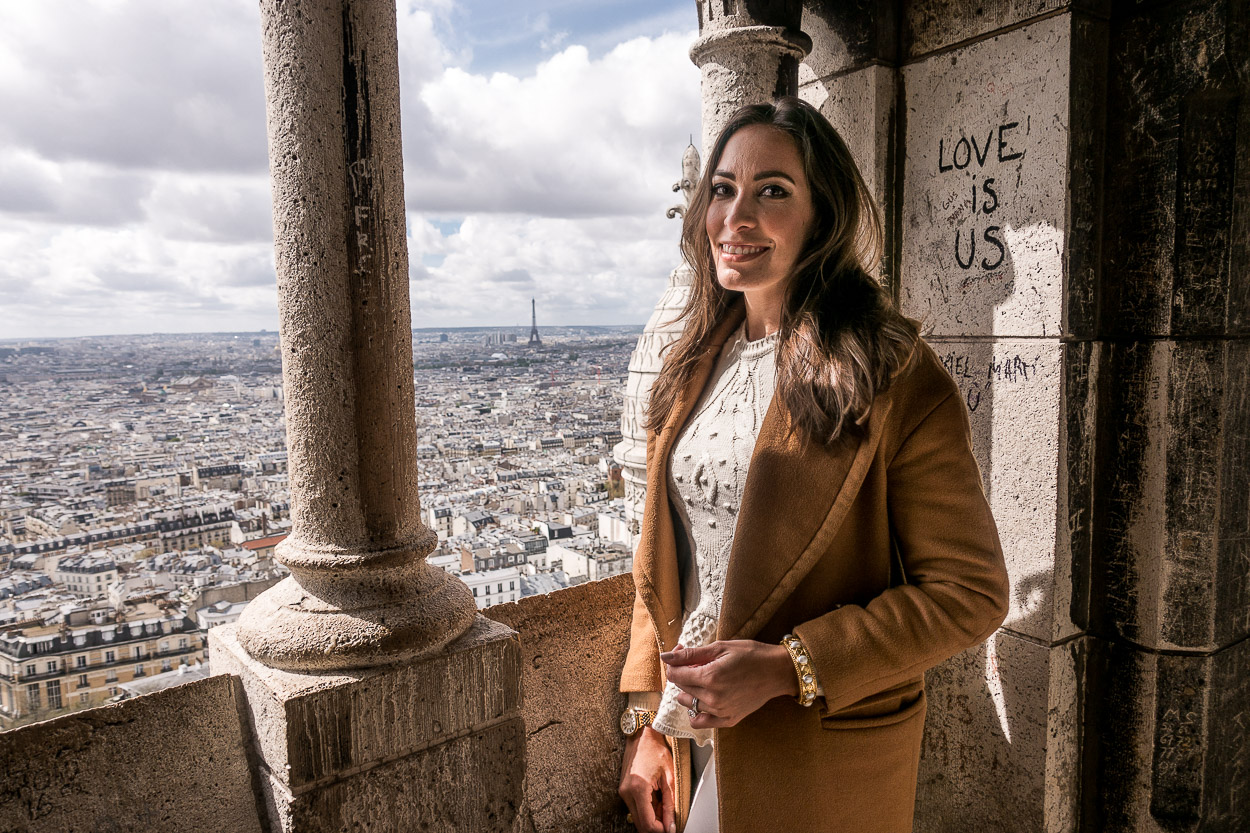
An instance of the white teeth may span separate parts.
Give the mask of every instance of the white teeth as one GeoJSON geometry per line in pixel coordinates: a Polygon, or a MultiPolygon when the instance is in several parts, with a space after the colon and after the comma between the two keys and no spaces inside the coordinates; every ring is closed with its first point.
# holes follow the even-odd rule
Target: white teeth
{"type": "Polygon", "coordinates": [[[766,247],[744,246],[738,246],[726,244],[721,244],[721,248],[722,252],[733,255],[741,255],[754,254],[765,251],[766,247]]]}

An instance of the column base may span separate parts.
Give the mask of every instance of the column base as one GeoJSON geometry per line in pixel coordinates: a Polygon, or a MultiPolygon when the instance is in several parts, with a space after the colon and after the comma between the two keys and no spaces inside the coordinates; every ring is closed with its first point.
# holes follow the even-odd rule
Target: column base
{"type": "Polygon", "coordinates": [[[403,594],[364,592],[357,606],[347,599],[335,604],[319,598],[292,575],[254,599],[239,618],[238,640],[250,655],[270,667],[293,671],[336,671],[408,662],[437,651],[467,630],[477,614],[470,590],[461,581],[421,561],[404,571],[403,594]]]}
{"type": "Polygon", "coordinates": [[[370,833],[409,831],[512,831],[521,817],[526,740],[521,711],[520,643],[513,630],[479,616],[465,634],[421,661],[347,674],[294,673],[268,667],[251,656],[240,644],[237,625],[218,627],[209,632],[212,669],[240,677],[247,699],[245,720],[252,728],[249,755],[273,833],[319,833],[349,829],[370,833]]]}

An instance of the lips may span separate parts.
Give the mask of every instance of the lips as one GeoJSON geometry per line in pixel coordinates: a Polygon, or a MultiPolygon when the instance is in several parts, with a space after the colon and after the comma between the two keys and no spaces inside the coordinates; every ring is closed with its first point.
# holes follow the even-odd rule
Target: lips
{"type": "Polygon", "coordinates": [[[719,250],[722,260],[730,262],[740,262],[752,259],[768,251],[768,246],[756,246],[740,244],[720,243],[719,250]]]}

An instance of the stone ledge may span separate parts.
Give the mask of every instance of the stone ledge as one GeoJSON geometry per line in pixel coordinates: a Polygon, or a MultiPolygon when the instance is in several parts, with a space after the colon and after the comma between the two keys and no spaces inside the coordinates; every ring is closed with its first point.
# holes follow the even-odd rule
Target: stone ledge
{"type": "Polygon", "coordinates": [[[576,830],[580,833],[624,833],[634,829],[625,823],[625,809],[617,794],[623,739],[617,723],[626,701],[617,688],[628,644],[635,585],[630,575],[621,575],[486,609],[486,615],[515,629],[520,635],[527,765],[524,798],[535,830],[539,833],[576,830]]]}
{"type": "Polygon", "coordinates": [[[263,774],[261,788],[272,817],[279,820],[279,829],[314,833],[348,831],[359,833],[408,833],[415,830],[430,833],[461,833],[468,831],[503,833],[515,830],[520,816],[521,783],[525,774],[525,740],[522,720],[514,718],[374,768],[354,778],[339,780],[325,788],[293,796],[270,774],[263,774]]]}
{"type": "Polygon", "coordinates": [[[240,715],[241,690],[235,677],[215,676],[130,700],[77,713],[0,734],[0,830],[33,833],[64,833],[71,831],[123,831],[163,833],[173,830],[227,830],[233,833],[261,833],[257,806],[245,753],[240,715]]]}

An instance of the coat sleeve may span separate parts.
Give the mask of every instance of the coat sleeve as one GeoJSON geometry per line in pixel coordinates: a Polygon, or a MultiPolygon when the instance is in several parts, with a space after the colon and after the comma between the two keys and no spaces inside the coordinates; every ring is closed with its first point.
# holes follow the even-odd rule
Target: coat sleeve
{"type": "Polygon", "coordinates": [[[890,523],[901,555],[908,583],[887,590],[863,606],[847,605],[796,627],[794,631],[807,647],[824,690],[826,713],[834,713],[868,696],[908,682],[928,668],[987,638],[1002,622],[1007,612],[1008,580],[998,536],[972,450],[968,414],[950,376],[940,372],[938,401],[904,438],[887,464],[887,495],[890,523]]]}
{"type": "Polygon", "coordinates": [[[621,692],[660,692],[664,687],[659,656],[659,643],[649,614],[639,594],[635,592],[630,633],[630,642],[621,677],[620,688],[621,692]]]}
{"type": "MultiPolygon", "coordinates": [[[[621,676],[620,687],[621,692],[660,692],[664,689],[663,673],[661,669],[659,640],[652,619],[640,594],[636,589],[632,610],[629,646],[621,676]]],[[[649,471],[652,467],[656,444],[656,438],[653,432],[647,431],[646,464],[649,471]]],[[[636,586],[640,569],[639,559],[647,557],[640,542],[639,549],[635,552],[633,572],[636,586]]],[[[649,492],[647,496],[648,505],[653,496],[649,492]]]]}

